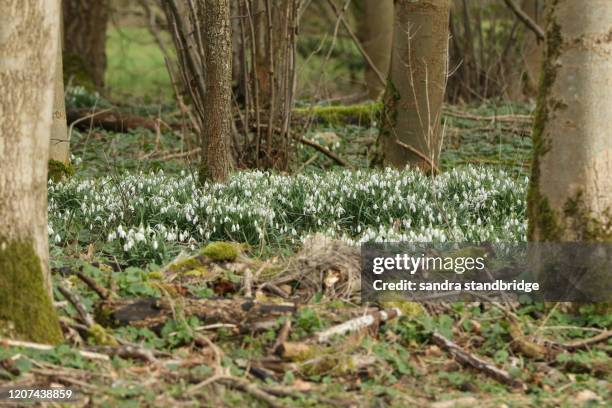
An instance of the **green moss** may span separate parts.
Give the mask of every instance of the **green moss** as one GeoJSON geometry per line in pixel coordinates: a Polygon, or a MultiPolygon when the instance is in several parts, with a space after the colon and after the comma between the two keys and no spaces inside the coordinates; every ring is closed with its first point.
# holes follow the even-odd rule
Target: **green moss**
{"type": "Polygon", "coordinates": [[[161,272],[157,271],[151,271],[153,272],[149,272],[147,276],[147,279],[154,280],[159,280],[163,279],[163,275],[161,272]]]}
{"type": "Polygon", "coordinates": [[[238,255],[239,251],[238,246],[235,244],[227,242],[214,242],[209,244],[200,251],[200,254],[205,256],[215,261],[232,261],[236,259],[238,255]]]}
{"type": "MultiPolygon", "coordinates": [[[[562,108],[562,104],[554,101],[549,95],[557,77],[557,67],[555,63],[560,53],[563,42],[561,34],[561,29],[553,14],[548,17],[549,23],[547,33],[546,56],[541,75],[540,86],[534,122],[533,135],[533,151],[532,172],[528,194],[528,240],[555,241],[559,239],[562,233],[562,229],[558,219],[558,215],[551,207],[547,198],[542,195],[539,189],[541,159],[550,149],[551,141],[547,138],[545,130],[552,111],[562,108]]],[[[554,7],[550,7],[550,12],[554,13],[554,7]]]]}
{"type": "Polygon", "coordinates": [[[175,262],[168,266],[168,270],[172,272],[182,272],[187,270],[191,270],[201,266],[201,262],[196,258],[186,258],[175,262]]]}
{"type": "Polygon", "coordinates": [[[571,224],[576,237],[579,241],[592,242],[612,242],[612,209],[607,209],[602,215],[598,216],[593,215],[584,201],[584,194],[580,190],[574,197],[567,200],[563,208],[565,217],[571,224]]]}
{"type": "Polygon", "coordinates": [[[55,182],[60,182],[63,178],[67,178],[74,175],[75,171],[74,167],[69,163],[65,163],[51,159],[48,162],[48,180],[52,180],[55,182]]]}
{"type": "Polygon", "coordinates": [[[90,345],[101,346],[117,346],[119,345],[116,339],[109,334],[105,328],[98,324],[93,324],[89,329],[89,335],[88,342],[90,345]]]}
{"type": "Polygon", "coordinates": [[[9,327],[11,337],[36,342],[50,344],[57,344],[62,342],[63,338],[58,318],[46,288],[39,258],[30,242],[10,241],[0,238],[0,321],[3,327],[9,327]]]}
{"type": "Polygon", "coordinates": [[[306,108],[298,108],[294,110],[294,114],[299,117],[312,118],[318,123],[323,123],[331,125],[358,124],[366,126],[372,124],[376,119],[382,107],[383,104],[376,102],[362,104],[350,105],[324,106],[318,106],[306,108]]]}
{"type": "Polygon", "coordinates": [[[398,106],[401,96],[394,83],[389,79],[383,97],[383,102],[379,114],[379,134],[372,159],[370,163],[370,167],[382,167],[385,162],[385,148],[395,141],[394,131],[396,127],[398,114],[398,106]]]}
{"type": "Polygon", "coordinates": [[[202,277],[206,275],[208,271],[205,267],[200,267],[190,270],[189,270],[183,273],[183,276],[190,277],[202,277]]]}
{"type": "Polygon", "coordinates": [[[88,70],[82,58],[78,55],[70,53],[63,53],[63,62],[64,84],[72,86],[81,86],[89,91],[95,91],[96,87],[91,74],[88,70]]]}

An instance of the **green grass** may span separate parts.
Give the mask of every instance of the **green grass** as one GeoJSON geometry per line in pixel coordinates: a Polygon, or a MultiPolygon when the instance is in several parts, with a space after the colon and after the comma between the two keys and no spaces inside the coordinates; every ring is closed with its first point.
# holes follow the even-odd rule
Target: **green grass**
{"type": "MultiPolygon", "coordinates": [[[[117,28],[113,27],[108,32],[106,49],[107,53],[108,63],[106,74],[106,82],[111,98],[119,100],[140,100],[146,103],[165,101],[172,98],[173,94],[171,81],[166,68],[163,54],[153,37],[146,28],[134,27],[125,27],[117,28]]],[[[174,52],[170,36],[161,34],[166,43],[169,51],[174,52]]]]}

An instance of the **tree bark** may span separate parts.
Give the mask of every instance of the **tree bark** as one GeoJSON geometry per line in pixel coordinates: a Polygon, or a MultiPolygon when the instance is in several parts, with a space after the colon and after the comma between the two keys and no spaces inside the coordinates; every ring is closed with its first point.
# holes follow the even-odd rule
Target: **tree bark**
{"type": "MultiPolygon", "coordinates": [[[[363,35],[363,46],[366,52],[378,70],[386,77],[389,70],[393,37],[393,25],[394,7],[393,0],[364,0],[363,35]]],[[[365,75],[365,79],[370,98],[374,100],[378,99],[384,90],[384,88],[377,75],[371,67],[367,67],[365,75]]]]}
{"type": "Polygon", "coordinates": [[[230,146],[232,126],[231,96],[232,66],[232,56],[230,10],[229,0],[206,0],[204,10],[203,39],[206,59],[205,66],[205,75],[207,87],[207,91],[204,102],[204,127],[201,141],[204,153],[201,166],[200,181],[211,179],[218,182],[222,182],[228,179],[232,164],[230,146]]]}
{"type": "Polygon", "coordinates": [[[58,0],[0,0],[0,96],[0,196],[0,335],[47,343],[58,343],[62,337],[58,320],[51,302],[51,288],[48,264],[47,189],[47,164],[54,92],[55,61],[59,39],[59,21],[60,9],[58,0]]]}
{"type": "Polygon", "coordinates": [[[450,0],[396,0],[395,6],[394,37],[389,80],[384,98],[384,106],[381,121],[381,140],[385,164],[401,168],[408,164],[431,170],[431,164],[437,164],[441,142],[441,130],[440,121],[447,77],[450,0]],[[415,154],[408,149],[401,149],[396,140],[406,144],[422,154],[415,154]],[[431,159],[426,161],[423,156],[431,159]]]}
{"type": "Polygon", "coordinates": [[[105,49],[107,28],[109,16],[109,0],[63,0],[64,32],[64,78],[66,83],[83,86],[89,89],[102,89],[104,85],[104,78],[107,62],[105,49]]]}
{"type": "Polygon", "coordinates": [[[586,7],[582,0],[561,0],[554,3],[549,11],[547,30],[546,58],[534,126],[534,157],[529,199],[529,238],[533,241],[571,241],[612,242],[612,138],[609,133],[612,128],[612,38],[612,9],[608,0],[591,0],[586,7]]]}
{"type": "MultiPolygon", "coordinates": [[[[526,37],[524,41],[523,52],[523,56],[525,68],[525,75],[523,83],[523,93],[527,96],[535,96],[537,92],[544,55],[545,43],[537,38],[536,34],[528,29],[525,34],[526,37]]],[[[531,19],[538,24],[543,24],[544,20],[544,0],[524,0],[522,8],[531,19]]]]}
{"type": "Polygon", "coordinates": [[[70,148],[69,139],[66,116],[64,88],[61,40],[61,37],[58,41],[58,47],[56,61],[54,87],[54,99],[52,117],[51,133],[49,151],[49,160],[53,160],[61,163],[65,166],[69,165],[70,157],[70,148]]]}

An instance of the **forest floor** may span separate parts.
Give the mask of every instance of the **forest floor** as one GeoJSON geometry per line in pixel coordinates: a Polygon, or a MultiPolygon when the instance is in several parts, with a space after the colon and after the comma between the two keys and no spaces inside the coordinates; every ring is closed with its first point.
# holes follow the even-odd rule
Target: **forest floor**
{"type": "MultiPolygon", "coordinates": [[[[76,174],[66,181],[49,183],[50,242],[56,301],[67,343],[58,347],[0,342],[0,384],[5,387],[63,385],[76,391],[75,406],[129,407],[134,406],[340,406],[344,407],[419,406],[445,407],[602,406],[610,403],[612,366],[610,333],[612,316],[595,305],[466,303],[426,304],[401,303],[360,304],[358,242],[379,239],[525,240],[525,201],[531,144],[529,136],[530,106],[484,104],[476,107],[446,107],[442,174],[434,179],[412,171],[380,171],[367,168],[376,134],[373,116],[354,116],[365,108],[341,108],[342,114],[310,112],[318,118],[302,131],[304,136],[329,148],[355,169],[340,169],[330,158],[303,145],[297,149],[298,159],[292,174],[240,173],[226,186],[195,187],[191,148],[178,132],[137,130],[115,133],[93,128],[87,131],[73,130],[72,145],[76,174]],[[373,316],[366,328],[343,332],[337,326],[362,316],[373,316]],[[328,338],[329,329],[341,332],[328,338]],[[484,364],[469,364],[479,358],[484,364]]],[[[172,109],[141,110],[137,113],[170,121],[176,120],[172,109]]],[[[88,106],[87,95],[73,94],[68,106],[88,106]]]]}

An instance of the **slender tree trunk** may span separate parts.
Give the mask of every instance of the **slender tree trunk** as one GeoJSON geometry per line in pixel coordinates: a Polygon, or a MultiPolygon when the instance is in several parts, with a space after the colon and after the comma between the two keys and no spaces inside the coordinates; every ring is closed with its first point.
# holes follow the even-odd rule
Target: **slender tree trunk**
{"type": "Polygon", "coordinates": [[[107,28],[109,16],[109,0],[63,0],[64,30],[64,76],[66,83],[83,86],[89,89],[100,89],[104,87],[104,79],[107,62],[105,49],[107,28]]]}
{"type": "Polygon", "coordinates": [[[428,169],[438,161],[441,142],[440,118],[447,76],[450,0],[396,0],[395,7],[394,38],[389,82],[384,97],[384,106],[381,125],[381,139],[385,164],[401,168],[408,164],[428,169]],[[401,147],[398,141],[411,148],[401,147]]]}
{"type": "Polygon", "coordinates": [[[54,89],[54,99],[52,117],[51,133],[49,151],[49,160],[57,161],[66,167],[69,163],[70,159],[70,149],[66,117],[64,89],[62,56],[61,39],[60,40],[57,52],[55,72],[54,89]]]}
{"type": "Polygon", "coordinates": [[[54,81],[56,53],[59,42],[59,2],[55,0],[0,0],[0,96],[0,196],[0,336],[8,336],[42,342],[57,343],[62,337],[58,320],[52,305],[48,264],[47,198],[47,163],[54,92],[54,81]]]}
{"type": "Polygon", "coordinates": [[[209,179],[222,182],[228,178],[232,165],[230,145],[232,126],[231,96],[232,64],[232,56],[230,10],[229,0],[206,0],[204,11],[203,34],[206,60],[205,64],[207,91],[204,103],[204,125],[202,141],[204,155],[201,169],[200,180],[209,179]]]}
{"type": "MultiPolygon", "coordinates": [[[[364,0],[363,33],[363,47],[377,69],[386,77],[389,70],[393,37],[393,29],[394,7],[393,0],[364,0]]],[[[370,98],[375,100],[379,98],[384,90],[384,88],[374,70],[368,67],[365,74],[365,78],[370,98]]]]}
{"type": "Polygon", "coordinates": [[[583,241],[612,242],[612,138],[610,134],[612,121],[612,8],[609,0],[590,0],[587,5],[581,0],[560,0],[553,3],[548,17],[546,55],[534,129],[534,162],[529,197],[529,238],[533,241],[583,241]]]}

